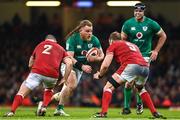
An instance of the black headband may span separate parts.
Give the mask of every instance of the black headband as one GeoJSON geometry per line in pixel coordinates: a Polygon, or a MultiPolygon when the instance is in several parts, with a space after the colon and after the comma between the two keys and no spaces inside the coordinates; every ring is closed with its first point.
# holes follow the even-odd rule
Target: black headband
{"type": "Polygon", "coordinates": [[[142,3],[137,3],[134,7],[134,9],[138,9],[145,10],[146,6],[142,3]]]}

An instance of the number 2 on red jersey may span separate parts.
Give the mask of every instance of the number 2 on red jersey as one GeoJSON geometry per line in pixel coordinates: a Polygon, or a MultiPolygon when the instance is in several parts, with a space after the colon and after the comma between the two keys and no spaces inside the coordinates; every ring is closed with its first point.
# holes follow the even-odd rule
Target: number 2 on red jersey
{"type": "Polygon", "coordinates": [[[44,45],[44,49],[42,53],[45,54],[50,54],[51,48],[52,50],[52,45],[44,45]]]}

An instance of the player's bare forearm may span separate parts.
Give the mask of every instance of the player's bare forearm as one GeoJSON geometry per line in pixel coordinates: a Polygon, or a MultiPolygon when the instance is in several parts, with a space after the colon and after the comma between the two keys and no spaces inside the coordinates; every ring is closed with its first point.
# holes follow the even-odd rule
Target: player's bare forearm
{"type": "Polygon", "coordinates": [[[108,67],[104,66],[102,67],[101,68],[99,74],[99,76],[104,76],[105,72],[106,73],[108,69],[108,67]]]}
{"type": "Polygon", "coordinates": [[[163,46],[165,42],[167,37],[164,31],[162,29],[162,32],[158,34],[159,38],[158,42],[154,50],[154,51],[159,52],[162,47],[163,46]]]}
{"type": "Polygon", "coordinates": [[[66,66],[64,77],[63,79],[66,81],[68,78],[68,77],[70,74],[73,67],[73,63],[71,58],[69,57],[68,57],[64,59],[64,64],[65,62],[66,66]]]}
{"type": "Polygon", "coordinates": [[[103,76],[105,74],[108,69],[108,67],[109,67],[111,63],[113,58],[113,54],[108,54],[104,57],[106,58],[104,59],[100,69],[100,74],[98,75],[103,76]]]}

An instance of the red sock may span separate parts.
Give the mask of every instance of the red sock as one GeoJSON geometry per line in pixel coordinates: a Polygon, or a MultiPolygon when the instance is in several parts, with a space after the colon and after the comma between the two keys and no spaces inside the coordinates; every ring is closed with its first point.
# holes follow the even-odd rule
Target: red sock
{"type": "Polygon", "coordinates": [[[141,98],[142,100],[147,106],[150,110],[152,114],[153,113],[156,112],[156,109],[149,94],[148,92],[145,92],[141,94],[141,98]]]}
{"type": "Polygon", "coordinates": [[[53,90],[51,89],[45,89],[43,99],[43,106],[47,107],[50,102],[51,102],[51,98],[53,95],[53,90]]]}
{"type": "Polygon", "coordinates": [[[17,108],[21,105],[23,100],[23,96],[22,95],[18,95],[18,93],[14,98],[13,103],[11,107],[11,111],[14,112],[15,112],[17,108]]]}
{"type": "Polygon", "coordinates": [[[111,101],[112,95],[112,91],[110,89],[106,89],[103,93],[102,102],[102,113],[107,113],[109,105],[111,101]]]}

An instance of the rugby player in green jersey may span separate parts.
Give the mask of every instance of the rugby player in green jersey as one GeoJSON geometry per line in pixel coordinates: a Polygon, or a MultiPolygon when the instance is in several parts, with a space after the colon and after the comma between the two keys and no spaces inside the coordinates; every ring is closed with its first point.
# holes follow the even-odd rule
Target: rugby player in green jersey
{"type": "MultiPolygon", "coordinates": [[[[145,8],[146,6],[142,3],[137,3],[134,7],[134,17],[131,18],[124,22],[121,32],[121,38],[125,40],[127,40],[137,45],[139,48],[145,60],[147,60],[150,64],[150,61],[155,61],[157,58],[159,52],[163,45],[166,40],[166,34],[157,22],[145,16],[144,15],[145,8]],[[153,36],[156,35],[157,35],[159,39],[154,49],[152,49],[152,44],[153,36]]],[[[131,113],[130,108],[131,93],[132,85],[131,85],[127,83],[125,84],[124,93],[124,107],[122,113],[123,114],[129,114],[131,113]]],[[[139,94],[136,95],[137,103],[137,111],[136,109],[137,114],[142,114],[143,112],[143,106],[142,101],[140,98],[139,94]]]]}
{"type": "MultiPolygon", "coordinates": [[[[66,48],[68,54],[73,57],[72,58],[74,63],[74,68],[71,72],[66,83],[64,83],[63,87],[60,93],[57,93],[53,96],[55,97],[59,96],[59,104],[57,107],[57,108],[54,113],[55,116],[69,116],[69,114],[65,113],[64,110],[64,105],[67,100],[68,102],[69,97],[70,97],[74,90],[77,86],[80,80],[81,76],[83,72],[90,73],[91,73],[92,69],[90,65],[88,65],[88,62],[95,62],[102,61],[104,57],[104,54],[100,43],[98,38],[92,34],[93,28],[93,27],[92,23],[88,20],[82,20],[78,26],[67,35],[66,48]],[[101,53],[97,56],[91,56],[91,59],[87,59],[86,56],[87,51],[94,47],[99,48],[99,53],[101,53]]],[[[62,73],[65,72],[63,69],[64,66],[62,65],[61,69],[62,73]]]]}

